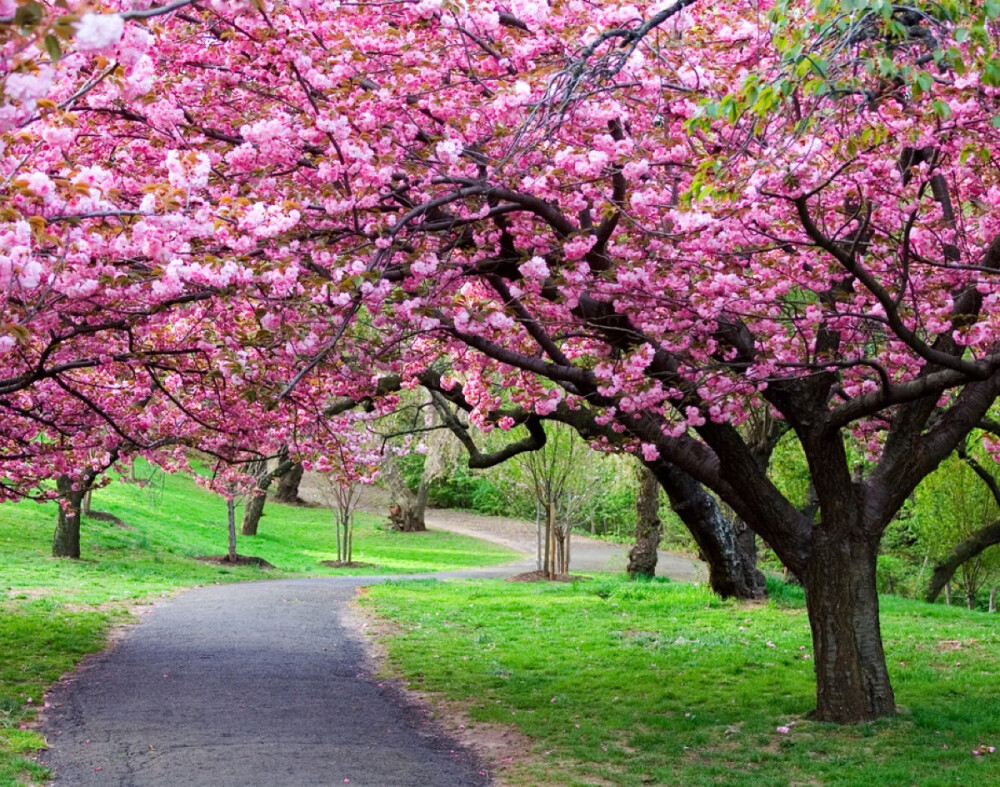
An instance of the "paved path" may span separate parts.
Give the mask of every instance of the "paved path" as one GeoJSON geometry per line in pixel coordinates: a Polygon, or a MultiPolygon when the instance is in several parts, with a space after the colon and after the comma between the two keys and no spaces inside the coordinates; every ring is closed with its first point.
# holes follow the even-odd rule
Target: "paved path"
{"type": "Polygon", "coordinates": [[[375,681],[358,635],[345,620],[344,606],[353,596],[359,580],[345,577],[274,581],[198,588],[156,607],[115,646],[51,693],[42,731],[52,746],[40,760],[54,771],[57,786],[113,785],[123,787],[306,787],[349,784],[353,787],[474,787],[490,781],[472,754],[440,735],[392,684],[375,681]]]}
{"type": "MultiPolygon", "coordinates": [[[[55,787],[110,785],[118,787],[312,787],[349,784],[353,787],[474,787],[491,783],[486,771],[473,754],[441,735],[392,683],[377,681],[346,607],[359,585],[382,581],[382,577],[336,577],[272,581],[198,588],[152,608],[123,639],[53,691],[42,729],[51,746],[40,759],[55,773],[55,787]]],[[[502,566],[434,575],[440,577],[504,576],[534,570],[534,531],[530,523],[438,511],[429,513],[428,525],[497,541],[526,553],[524,560],[502,566]]],[[[624,570],[626,547],[575,537],[570,568],[577,570],[624,570]]],[[[661,569],[678,580],[698,579],[697,562],[661,553],[661,569]]]]}
{"type": "MultiPolygon", "coordinates": [[[[426,512],[425,520],[429,529],[447,530],[500,544],[526,554],[525,571],[535,570],[536,536],[534,523],[516,519],[480,516],[452,510],[431,509],[426,512]]],[[[629,545],[612,543],[574,533],[571,540],[570,572],[608,571],[622,573],[626,569],[629,545]]],[[[658,554],[656,575],[686,582],[707,582],[707,569],[700,561],[660,550],[658,554]]]]}
{"type": "MultiPolygon", "coordinates": [[[[482,516],[456,510],[428,508],[425,514],[425,521],[429,530],[443,529],[503,545],[527,556],[520,571],[530,571],[536,569],[534,558],[537,552],[535,523],[515,518],[482,516]]],[[[603,571],[624,572],[627,564],[629,545],[612,543],[574,533],[571,545],[570,571],[603,571]]],[[[684,582],[707,582],[707,568],[701,561],[660,550],[658,554],[657,575],[684,582]]],[[[377,487],[367,487],[362,497],[361,506],[364,510],[387,517],[390,501],[387,493],[377,487]]],[[[323,484],[313,473],[305,473],[300,486],[301,497],[314,504],[325,504],[323,484]]],[[[507,571],[506,575],[517,572],[507,571]]]]}

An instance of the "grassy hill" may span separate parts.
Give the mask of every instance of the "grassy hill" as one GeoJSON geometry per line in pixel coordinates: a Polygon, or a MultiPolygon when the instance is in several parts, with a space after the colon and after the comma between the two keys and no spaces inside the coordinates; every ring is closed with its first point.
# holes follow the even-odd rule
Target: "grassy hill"
{"type": "Polygon", "coordinates": [[[444,532],[405,534],[381,529],[382,517],[358,513],[353,557],[373,568],[347,570],[324,567],[320,562],[337,558],[333,514],[327,509],[292,507],[269,503],[257,537],[238,537],[238,553],[263,558],[276,568],[265,571],[257,567],[214,565],[196,558],[227,552],[226,503],[186,477],[155,474],[146,466],[144,484],[119,482],[94,492],[93,509],[114,515],[115,521],[84,520],[81,561],[50,558],[51,543],[57,512],[56,503],[0,504],[0,786],[17,784],[19,780],[43,778],[43,771],[24,757],[44,744],[32,727],[39,707],[44,704],[44,689],[89,653],[102,649],[111,625],[132,619],[137,607],[188,586],[294,576],[419,573],[497,564],[516,559],[518,555],[495,545],[444,532]]]}
{"type": "Polygon", "coordinates": [[[396,623],[389,630],[402,633],[388,640],[391,669],[416,688],[449,699],[470,716],[468,735],[482,735],[476,723],[498,723],[501,735],[515,728],[530,740],[503,774],[505,784],[541,787],[560,785],[780,787],[815,785],[886,787],[1000,784],[1000,616],[885,596],[882,601],[883,635],[900,714],[874,723],[840,727],[809,720],[815,689],[809,628],[801,589],[773,582],[769,604],[723,602],[703,587],[659,581],[641,584],[610,576],[586,582],[539,585],[483,581],[456,583],[424,582],[370,587],[364,603],[396,623]]]}

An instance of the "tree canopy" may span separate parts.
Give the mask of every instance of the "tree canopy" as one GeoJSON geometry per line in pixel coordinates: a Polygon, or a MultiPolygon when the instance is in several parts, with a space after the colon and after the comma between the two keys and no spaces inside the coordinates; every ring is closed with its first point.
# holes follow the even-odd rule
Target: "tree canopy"
{"type": "Polygon", "coordinates": [[[709,488],[772,546],[806,588],[815,645],[819,719],[872,719],[895,710],[879,633],[874,576],[878,539],[907,496],[979,423],[1000,390],[996,275],[1000,260],[997,86],[997,3],[802,0],[648,3],[517,0],[385,2],[187,0],[143,9],[4,2],[5,19],[0,283],[7,293],[0,343],[4,485],[14,495],[123,443],[138,451],[193,443],[230,460],[283,445],[318,456],[349,427],[321,417],[339,396],[391,410],[393,397],[375,396],[384,375],[413,386],[438,358],[448,358],[441,391],[459,388],[473,424],[506,430],[539,417],[580,422],[595,445],[636,452],[683,508],[691,483],[709,488]],[[740,423],[764,407],[794,429],[810,468],[819,515],[804,514],[780,493],[740,423]],[[853,467],[844,448],[847,434],[867,446],[867,471],[853,467]]]}

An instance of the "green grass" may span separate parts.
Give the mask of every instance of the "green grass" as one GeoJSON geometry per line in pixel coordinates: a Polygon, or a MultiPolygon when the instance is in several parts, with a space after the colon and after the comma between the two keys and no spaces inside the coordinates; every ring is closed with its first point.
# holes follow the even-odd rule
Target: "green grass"
{"type": "Polygon", "coordinates": [[[499,546],[444,532],[405,534],[379,529],[380,516],[357,514],[354,560],[374,564],[375,568],[345,570],[322,567],[320,561],[336,559],[335,531],[330,510],[292,507],[268,503],[258,537],[238,537],[238,553],[262,557],[277,568],[266,571],[252,567],[211,565],[194,559],[199,556],[224,554],[227,548],[226,503],[185,477],[157,475],[145,486],[119,482],[94,492],[93,508],[117,515],[128,527],[87,519],[82,528],[82,559],[78,561],[50,558],[56,504],[21,503],[0,505],[0,787],[43,778],[45,772],[26,757],[45,743],[32,729],[38,706],[44,702],[44,690],[87,654],[102,648],[110,625],[130,619],[133,606],[193,585],[263,579],[273,577],[430,572],[496,564],[516,559],[520,556],[499,546]]]}
{"type": "Polygon", "coordinates": [[[768,606],[722,602],[701,587],[663,582],[637,583],[605,578],[576,584],[532,585],[491,581],[393,584],[371,588],[364,602],[399,624],[399,635],[388,640],[391,668],[415,686],[460,702],[475,721],[513,724],[534,743],[533,756],[504,775],[511,785],[726,785],[730,787],[786,787],[790,785],[1000,785],[1000,663],[1000,617],[889,597],[883,599],[883,631],[900,714],[873,724],[839,727],[807,720],[815,699],[809,629],[800,590],[778,585],[768,606]],[[993,745],[999,753],[974,757],[972,750],[993,745]]]}

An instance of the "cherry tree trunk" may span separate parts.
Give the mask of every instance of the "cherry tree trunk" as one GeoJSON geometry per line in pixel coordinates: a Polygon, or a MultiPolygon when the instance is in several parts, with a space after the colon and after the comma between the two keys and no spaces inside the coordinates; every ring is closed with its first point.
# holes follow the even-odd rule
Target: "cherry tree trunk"
{"type": "Polygon", "coordinates": [[[840,723],[854,723],[868,721],[895,713],[894,696],[887,669],[880,630],[876,577],[877,539],[832,536],[816,540],[813,554],[803,578],[813,642],[813,658],[817,682],[817,704],[815,715],[816,720],[840,723]]]}
{"type": "Polygon", "coordinates": [[[640,576],[651,577],[655,576],[657,561],[657,552],[662,532],[662,524],[658,516],[659,491],[660,487],[655,476],[645,466],[640,466],[637,475],[639,481],[636,502],[637,518],[635,536],[635,544],[630,548],[627,569],[628,575],[633,578],[640,576]]]}
{"type": "MultiPolygon", "coordinates": [[[[259,524],[263,514],[267,498],[267,491],[275,478],[284,479],[296,466],[301,468],[301,464],[294,464],[286,457],[279,460],[278,464],[273,470],[268,471],[266,462],[258,462],[253,471],[257,478],[257,491],[249,496],[246,503],[241,528],[242,535],[251,536],[257,536],[259,524]]],[[[295,488],[297,493],[298,483],[295,488]]]]}
{"type": "Polygon", "coordinates": [[[667,494],[672,508],[691,533],[709,569],[709,583],[712,590],[723,598],[756,599],[767,597],[766,579],[756,565],[756,549],[752,538],[739,538],[733,523],[725,515],[714,498],[697,481],[668,462],[657,461],[647,465],[667,494]]]}
{"type": "Polygon", "coordinates": [[[403,532],[426,532],[425,513],[429,495],[429,485],[425,477],[421,477],[417,491],[413,492],[407,484],[397,464],[390,459],[383,464],[383,475],[393,499],[389,512],[390,521],[394,529],[403,532]]]}
{"type": "Polygon", "coordinates": [[[57,488],[63,499],[59,507],[57,524],[53,540],[52,557],[64,557],[79,559],[81,555],[80,548],[80,533],[83,501],[86,491],[81,488],[74,490],[73,486],[74,482],[69,476],[63,475],[57,479],[57,488]]]}
{"type": "Polygon", "coordinates": [[[246,500],[241,527],[241,534],[247,536],[257,536],[260,519],[262,518],[267,498],[266,492],[262,492],[249,494],[246,500]]]}
{"type": "Polygon", "coordinates": [[[274,495],[274,500],[281,503],[290,504],[301,504],[302,501],[299,496],[299,487],[304,473],[304,469],[301,463],[295,462],[288,471],[282,474],[278,478],[278,483],[274,495]]]}

